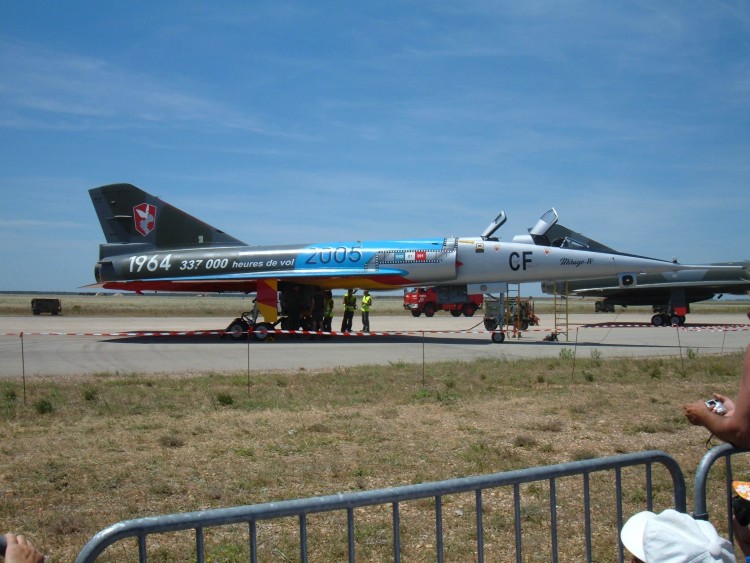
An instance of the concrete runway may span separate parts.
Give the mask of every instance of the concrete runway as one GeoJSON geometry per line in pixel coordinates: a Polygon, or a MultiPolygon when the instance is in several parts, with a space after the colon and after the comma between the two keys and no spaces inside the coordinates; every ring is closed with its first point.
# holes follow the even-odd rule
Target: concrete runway
{"type": "MultiPolygon", "coordinates": [[[[690,315],[685,329],[642,327],[581,327],[588,324],[642,323],[649,321],[643,314],[585,314],[569,315],[569,333],[556,342],[543,342],[552,327],[552,315],[544,315],[541,326],[532,328],[519,339],[509,338],[502,344],[492,343],[483,326],[481,316],[454,318],[448,315],[438,314],[433,318],[402,316],[373,316],[371,325],[374,330],[410,333],[405,335],[336,337],[327,340],[305,336],[278,335],[273,342],[234,341],[213,335],[195,336],[86,336],[77,334],[126,332],[197,331],[222,331],[231,319],[172,317],[167,318],[33,317],[0,317],[0,377],[69,376],[80,374],[175,373],[197,373],[257,370],[309,370],[370,364],[415,363],[486,358],[502,360],[558,356],[563,347],[574,351],[578,357],[589,358],[594,350],[603,357],[678,356],[689,348],[701,354],[743,351],[750,340],[746,315],[690,315]]],[[[361,325],[355,316],[355,331],[361,325]]],[[[334,322],[334,330],[340,322],[338,317],[334,322]]]]}

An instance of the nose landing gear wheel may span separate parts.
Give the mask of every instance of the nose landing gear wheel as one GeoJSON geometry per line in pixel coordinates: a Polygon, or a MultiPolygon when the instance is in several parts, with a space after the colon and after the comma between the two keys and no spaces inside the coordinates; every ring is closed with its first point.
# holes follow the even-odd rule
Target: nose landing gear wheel
{"type": "Polygon", "coordinates": [[[505,339],[505,333],[503,332],[493,332],[491,336],[491,339],[493,343],[503,343],[505,339]]]}

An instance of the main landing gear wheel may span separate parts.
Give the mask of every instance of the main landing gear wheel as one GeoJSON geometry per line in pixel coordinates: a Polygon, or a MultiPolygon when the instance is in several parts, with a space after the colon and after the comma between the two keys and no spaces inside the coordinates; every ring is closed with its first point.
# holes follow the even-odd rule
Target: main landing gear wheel
{"type": "Polygon", "coordinates": [[[234,321],[229,327],[226,331],[229,336],[234,340],[240,340],[247,337],[248,330],[248,326],[245,322],[241,321],[234,321]]]}
{"type": "Polygon", "coordinates": [[[655,314],[651,319],[652,325],[657,327],[664,326],[680,326],[684,325],[686,318],[684,315],[680,315],[672,314],[674,315],[662,314],[655,314]]]}
{"type": "Polygon", "coordinates": [[[491,336],[491,339],[493,343],[503,343],[505,339],[505,333],[503,332],[493,332],[491,336]]]}
{"type": "Polygon", "coordinates": [[[253,335],[255,339],[262,342],[272,339],[273,329],[273,325],[269,323],[263,322],[256,325],[253,332],[253,335]]]}

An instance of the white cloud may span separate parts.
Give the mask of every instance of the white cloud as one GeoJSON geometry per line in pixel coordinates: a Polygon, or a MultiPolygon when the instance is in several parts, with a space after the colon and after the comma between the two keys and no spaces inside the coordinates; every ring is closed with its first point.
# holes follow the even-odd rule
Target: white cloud
{"type": "Polygon", "coordinates": [[[186,87],[176,84],[167,77],[158,77],[118,66],[106,61],[71,52],[52,51],[44,47],[0,39],[0,74],[5,78],[0,89],[0,125],[6,128],[19,128],[81,131],[88,128],[93,130],[178,125],[182,122],[195,122],[206,128],[226,127],[263,135],[287,135],[283,130],[276,131],[264,124],[256,117],[203,96],[186,93],[186,87]]]}

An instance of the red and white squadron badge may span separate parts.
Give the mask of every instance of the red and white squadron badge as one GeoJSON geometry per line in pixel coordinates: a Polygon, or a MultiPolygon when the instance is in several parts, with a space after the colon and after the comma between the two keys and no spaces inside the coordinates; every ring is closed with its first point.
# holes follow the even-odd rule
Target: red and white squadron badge
{"type": "Polygon", "coordinates": [[[155,222],[156,206],[145,203],[143,203],[133,207],[135,228],[141,235],[146,236],[155,229],[155,222]]]}

